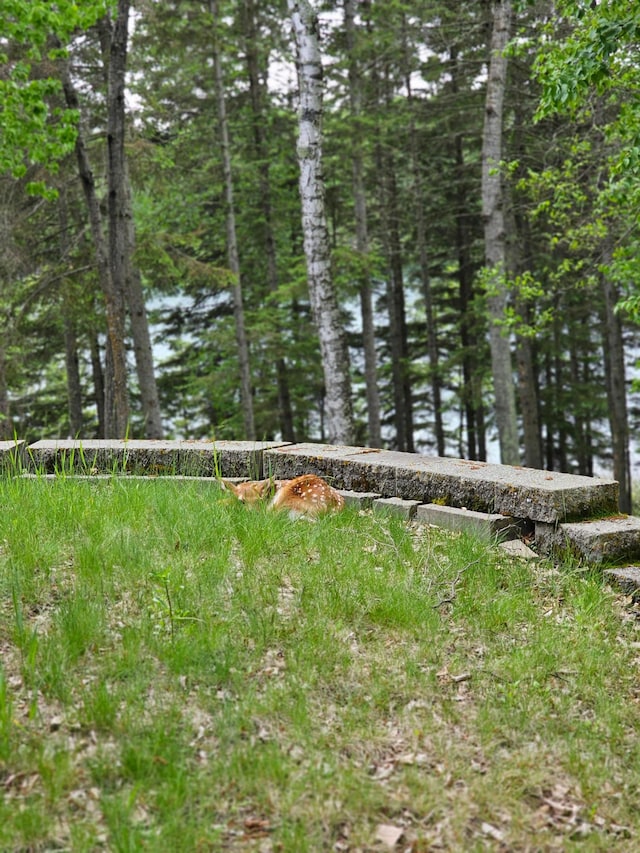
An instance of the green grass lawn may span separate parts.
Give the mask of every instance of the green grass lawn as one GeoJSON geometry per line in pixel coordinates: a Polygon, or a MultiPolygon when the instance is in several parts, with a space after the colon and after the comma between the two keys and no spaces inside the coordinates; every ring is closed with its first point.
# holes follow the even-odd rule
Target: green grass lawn
{"type": "Polygon", "coordinates": [[[635,605],[603,586],[600,577],[580,567],[519,561],[478,540],[351,509],[312,523],[237,505],[206,481],[51,480],[0,479],[0,850],[147,851],[384,851],[398,837],[397,850],[636,850],[640,848],[639,627],[635,605]]]}

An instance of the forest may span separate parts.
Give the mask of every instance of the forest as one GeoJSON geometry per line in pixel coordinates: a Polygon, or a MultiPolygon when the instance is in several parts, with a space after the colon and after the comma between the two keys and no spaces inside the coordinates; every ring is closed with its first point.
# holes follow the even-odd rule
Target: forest
{"type": "Polygon", "coordinates": [[[3,0],[0,17],[0,438],[99,437],[322,440],[584,473],[610,470],[620,483],[622,511],[630,510],[633,448],[638,416],[633,378],[639,343],[640,7],[625,0],[196,0],[3,0]]]}

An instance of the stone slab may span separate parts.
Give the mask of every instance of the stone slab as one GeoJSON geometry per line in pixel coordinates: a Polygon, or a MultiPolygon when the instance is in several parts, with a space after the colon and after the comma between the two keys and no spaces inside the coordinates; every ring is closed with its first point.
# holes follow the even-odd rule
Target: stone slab
{"type": "Polygon", "coordinates": [[[328,479],[334,487],[361,492],[378,491],[385,497],[399,496],[424,503],[435,502],[482,512],[494,513],[549,523],[588,517],[614,514],[618,512],[618,483],[612,479],[596,478],[458,459],[435,457],[370,448],[304,443],[267,449],[264,454],[265,465],[277,477],[292,477],[302,473],[315,473],[328,479]]]}
{"type": "Polygon", "coordinates": [[[382,497],[380,494],[375,492],[358,492],[338,489],[337,491],[341,494],[345,501],[345,505],[357,506],[361,508],[370,508],[375,500],[382,497]]]}
{"type": "Polygon", "coordinates": [[[553,525],[536,523],[535,528],[536,546],[540,553],[552,556],[561,556],[571,555],[595,565],[606,563],[614,564],[628,562],[640,559],[640,518],[629,516],[616,516],[594,520],[553,525]]]}
{"type": "Polygon", "coordinates": [[[512,556],[524,559],[535,560],[539,559],[539,555],[522,541],[517,539],[500,542],[498,547],[511,556],[512,556]]]}
{"type": "Polygon", "coordinates": [[[258,479],[263,476],[263,454],[265,450],[280,446],[281,442],[250,442],[191,440],[43,440],[30,445],[26,451],[30,470],[45,473],[133,473],[159,476],[181,474],[197,476],[241,476],[258,479]]]}
{"type": "Polygon", "coordinates": [[[628,566],[614,569],[607,569],[603,571],[603,576],[606,582],[620,590],[627,595],[637,595],[640,591],[640,567],[634,566],[628,566]]]}
{"type": "Polygon", "coordinates": [[[523,524],[516,519],[499,514],[484,513],[461,508],[452,507],[435,504],[422,504],[417,507],[416,520],[457,531],[467,530],[491,537],[498,537],[502,540],[517,539],[521,535],[523,524]]]}
{"type": "Polygon", "coordinates": [[[3,473],[20,473],[24,463],[24,453],[26,445],[23,440],[4,440],[0,442],[0,471],[3,473]]]}
{"type": "Polygon", "coordinates": [[[407,519],[411,519],[415,517],[416,511],[419,505],[419,501],[410,500],[406,500],[396,497],[378,498],[374,500],[372,504],[374,511],[392,515],[396,515],[407,519]]]}
{"type": "MultiPolygon", "coordinates": [[[[70,474],[64,473],[64,477],[68,479],[94,481],[113,481],[114,479],[124,479],[128,481],[147,481],[155,479],[159,479],[159,475],[147,474],[131,474],[126,472],[122,475],[109,473],[74,473],[70,474]]],[[[171,476],[172,481],[181,482],[194,482],[209,483],[217,486],[220,482],[218,477],[176,474],[171,476]]],[[[36,473],[32,471],[24,471],[20,476],[25,479],[38,480],[54,481],[60,477],[60,473],[47,474],[43,473],[36,473]]],[[[230,477],[226,478],[232,482],[241,482],[247,478],[234,478],[230,477]]]]}

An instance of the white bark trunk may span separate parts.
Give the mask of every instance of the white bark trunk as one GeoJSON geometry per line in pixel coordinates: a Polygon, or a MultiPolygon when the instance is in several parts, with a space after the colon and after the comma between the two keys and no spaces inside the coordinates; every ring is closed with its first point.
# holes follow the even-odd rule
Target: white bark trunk
{"type": "Polygon", "coordinates": [[[311,306],[318,333],[325,385],[325,404],[327,437],[330,442],[348,444],[353,442],[353,425],[348,348],[331,275],[329,238],[326,221],[324,183],[322,173],[321,123],[322,113],[322,67],[320,54],[317,15],[308,0],[288,0],[297,48],[300,92],[299,131],[297,151],[300,167],[300,187],[303,235],[311,306]]]}

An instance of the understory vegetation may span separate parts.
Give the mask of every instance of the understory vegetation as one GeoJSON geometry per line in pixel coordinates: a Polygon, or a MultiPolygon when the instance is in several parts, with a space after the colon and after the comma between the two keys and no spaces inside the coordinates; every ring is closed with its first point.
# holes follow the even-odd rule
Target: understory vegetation
{"type": "Polygon", "coordinates": [[[264,510],[248,511],[205,481],[45,478],[28,481],[17,477],[0,480],[0,850],[196,850],[319,851],[412,850],[637,850],[640,757],[637,667],[640,632],[635,604],[605,587],[600,576],[581,566],[515,559],[488,542],[353,508],[310,524],[264,510]]]}

